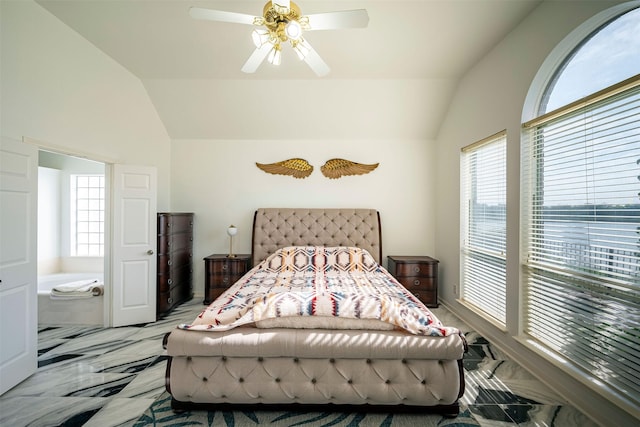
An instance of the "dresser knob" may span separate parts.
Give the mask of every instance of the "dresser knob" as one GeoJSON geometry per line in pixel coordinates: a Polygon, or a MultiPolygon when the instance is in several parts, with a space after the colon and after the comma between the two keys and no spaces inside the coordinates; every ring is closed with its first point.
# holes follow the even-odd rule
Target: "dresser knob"
{"type": "Polygon", "coordinates": [[[227,270],[227,266],[228,268],[227,264],[223,264],[222,268],[223,270],[227,270]]]}
{"type": "Polygon", "coordinates": [[[420,271],[420,267],[419,266],[415,266],[414,268],[414,272],[417,273],[421,272],[420,271]]]}
{"type": "Polygon", "coordinates": [[[416,279],[416,281],[415,279],[413,283],[414,285],[415,286],[420,286],[420,282],[421,284],[420,280],[416,279]]]}

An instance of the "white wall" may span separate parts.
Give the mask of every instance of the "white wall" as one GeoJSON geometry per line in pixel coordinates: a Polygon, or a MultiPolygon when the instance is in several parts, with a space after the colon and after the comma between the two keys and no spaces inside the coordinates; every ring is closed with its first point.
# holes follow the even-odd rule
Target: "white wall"
{"type": "Polygon", "coordinates": [[[169,138],[140,80],[95,47],[33,1],[0,1],[1,106],[0,127],[2,135],[18,140],[27,137],[72,153],[86,154],[96,160],[107,159],[117,163],[157,166],[159,181],[158,203],[159,209],[169,209],[169,138]]]}
{"type": "Polygon", "coordinates": [[[60,235],[60,192],[61,174],[59,170],[45,167],[39,167],[38,174],[38,252],[37,256],[38,260],[38,275],[57,273],[60,269],[60,249],[59,245],[60,235]]]}
{"type": "Polygon", "coordinates": [[[434,176],[435,163],[431,141],[418,140],[352,140],[348,141],[322,140],[290,141],[254,140],[248,141],[178,140],[172,142],[172,206],[175,211],[195,212],[194,267],[194,288],[197,295],[204,295],[204,265],[202,258],[214,253],[228,253],[229,242],[226,230],[231,223],[240,229],[234,241],[234,253],[250,253],[252,223],[254,210],[263,207],[336,207],[374,208],[380,211],[383,234],[383,255],[403,255],[434,254],[434,190],[439,183],[434,176]],[[332,181],[321,174],[320,167],[328,160],[336,157],[368,164],[380,163],[378,168],[366,175],[343,177],[332,181]],[[268,174],[257,168],[255,163],[272,163],[294,157],[306,159],[315,167],[310,177],[304,179],[268,174]]]}
{"type": "Polygon", "coordinates": [[[520,291],[519,286],[519,209],[520,205],[519,174],[521,119],[526,96],[537,71],[557,44],[574,29],[599,12],[621,2],[589,1],[555,2],[543,2],[509,35],[464,76],[460,83],[436,142],[438,179],[448,185],[437,187],[436,194],[435,256],[441,261],[440,297],[452,310],[471,323],[482,334],[549,384],[575,405],[605,425],[633,425],[632,417],[620,410],[586,385],[561,371],[546,359],[533,352],[514,338],[519,332],[520,291]],[[507,332],[498,329],[457,302],[455,290],[459,283],[460,213],[460,148],[504,129],[507,131],[507,332]]]}

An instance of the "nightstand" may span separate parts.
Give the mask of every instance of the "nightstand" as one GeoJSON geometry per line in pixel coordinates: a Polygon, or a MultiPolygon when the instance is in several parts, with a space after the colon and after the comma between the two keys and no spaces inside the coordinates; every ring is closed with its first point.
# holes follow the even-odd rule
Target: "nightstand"
{"type": "Polygon", "coordinates": [[[250,268],[251,255],[247,254],[238,254],[231,258],[224,254],[214,254],[204,258],[205,264],[205,295],[204,304],[209,304],[244,275],[250,268]]]}
{"type": "Polygon", "coordinates": [[[438,307],[438,299],[437,295],[438,283],[438,260],[427,256],[388,256],[388,270],[398,281],[426,305],[429,307],[438,307]]]}

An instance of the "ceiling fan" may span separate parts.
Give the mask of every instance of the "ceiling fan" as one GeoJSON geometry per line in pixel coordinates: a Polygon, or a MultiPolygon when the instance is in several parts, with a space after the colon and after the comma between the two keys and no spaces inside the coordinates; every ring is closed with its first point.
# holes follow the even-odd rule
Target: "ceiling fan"
{"type": "Polygon", "coordinates": [[[298,5],[288,0],[273,0],[266,3],[261,17],[240,13],[192,7],[189,12],[192,18],[196,19],[252,25],[260,28],[255,28],[252,33],[252,38],[256,48],[245,63],[241,70],[246,73],[254,73],[266,58],[271,64],[279,65],[281,61],[281,55],[282,45],[289,42],[300,59],[304,60],[311,69],[319,76],[323,76],[329,73],[329,67],[303,36],[304,31],[356,28],[365,28],[368,24],[369,18],[366,9],[338,11],[307,15],[303,15],[298,5]]]}

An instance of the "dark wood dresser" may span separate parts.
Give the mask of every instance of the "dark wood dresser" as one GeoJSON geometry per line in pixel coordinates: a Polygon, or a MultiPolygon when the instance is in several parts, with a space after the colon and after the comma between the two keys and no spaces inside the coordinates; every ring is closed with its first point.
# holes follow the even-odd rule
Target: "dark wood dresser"
{"type": "Polygon", "coordinates": [[[250,269],[251,257],[249,254],[238,254],[231,258],[224,254],[214,254],[204,258],[205,264],[205,293],[204,304],[209,304],[214,300],[239,279],[250,269]]]}
{"type": "Polygon", "coordinates": [[[193,268],[192,264],[193,252],[193,213],[168,213],[158,213],[157,227],[158,231],[157,242],[157,318],[164,316],[177,305],[193,297],[193,286],[192,282],[193,268]]]}
{"type": "Polygon", "coordinates": [[[438,260],[427,256],[388,256],[388,270],[400,283],[410,291],[428,307],[438,307],[438,299],[437,295],[438,285],[438,260]]]}

